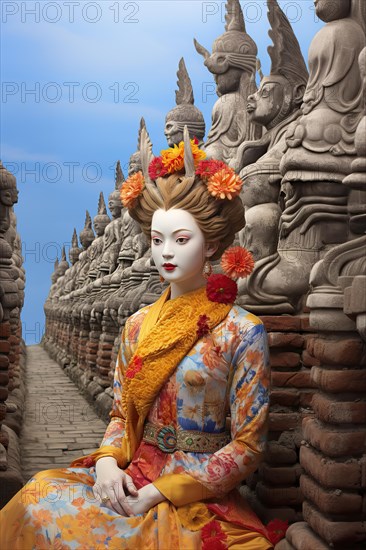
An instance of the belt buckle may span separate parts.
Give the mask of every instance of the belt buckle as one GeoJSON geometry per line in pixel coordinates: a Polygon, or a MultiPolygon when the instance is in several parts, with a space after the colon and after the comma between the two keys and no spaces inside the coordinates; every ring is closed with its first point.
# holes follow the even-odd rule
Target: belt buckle
{"type": "Polygon", "coordinates": [[[156,438],[157,445],[160,450],[167,453],[171,453],[175,452],[176,448],[177,440],[176,431],[173,426],[164,426],[157,431],[156,438]]]}

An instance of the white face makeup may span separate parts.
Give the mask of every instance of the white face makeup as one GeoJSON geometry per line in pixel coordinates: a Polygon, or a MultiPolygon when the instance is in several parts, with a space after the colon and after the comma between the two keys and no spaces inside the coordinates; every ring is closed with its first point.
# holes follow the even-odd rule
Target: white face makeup
{"type": "Polygon", "coordinates": [[[203,265],[210,254],[209,247],[205,243],[204,235],[191,214],[183,209],[171,209],[167,211],[160,209],[154,213],[152,221],[151,240],[152,257],[159,272],[172,287],[172,297],[196,289],[205,284],[205,280],[202,275],[203,265]]]}

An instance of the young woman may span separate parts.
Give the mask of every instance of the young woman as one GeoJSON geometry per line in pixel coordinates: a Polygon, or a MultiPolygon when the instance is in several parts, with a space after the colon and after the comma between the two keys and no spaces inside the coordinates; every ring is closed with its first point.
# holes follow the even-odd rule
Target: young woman
{"type": "MultiPolygon", "coordinates": [[[[258,318],[234,304],[237,289],[235,281],[227,276],[211,274],[209,260],[219,259],[244,224],[243,206],[239,197],[241,182],[232,170],[220,161],[205,161],[194,140],[190,141],[185,129],[185,141],[152,160],[146,131],[142,134],[142,171],[130,177],[124,184],[121,195],[124,203],[150,239],[153,259],[161,275],[170,285],[157,302],[140,310],[127,320],[115,372],[113,409],[110,414],[111,420],[100,448],[90,455],[73,461],[70,468],[43,471],[34,476],[3,510],[0,546],[3,550],[43,548],[72,549],[161,549],[229,549],[267,550],[273,548],[266,530],[238,492],[239,484],[257,468],[265,443],[268,408],[269,364],[265,329],[258,318]]],[[[222,264],[233,278],[249,273],[251,259],[242,248],[225,251],[222,264]]]]}

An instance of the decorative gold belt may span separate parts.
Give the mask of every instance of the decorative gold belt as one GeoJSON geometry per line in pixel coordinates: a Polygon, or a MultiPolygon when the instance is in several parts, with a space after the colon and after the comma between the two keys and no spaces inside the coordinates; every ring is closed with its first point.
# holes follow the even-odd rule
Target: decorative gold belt
{"type": "Polygon", "coordinates": [[[147,421],[144,428],[143,440],[157,447],[164,452],[168,453],[172,453],[178,450],[189,452],[204,453],[212,453],[217,451],[228,443],[231,440],[229,432],[217,433],[211,433],[192,430],[177,430],[171,425],[161,427],[147,421]]]}

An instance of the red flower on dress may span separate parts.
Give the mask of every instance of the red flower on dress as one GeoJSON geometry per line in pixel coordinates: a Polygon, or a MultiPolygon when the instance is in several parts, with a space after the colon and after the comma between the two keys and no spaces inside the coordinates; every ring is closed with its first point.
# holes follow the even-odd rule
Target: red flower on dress
{"type": "Polygon", "coordinates": [[[236,247],[232,247],[226,250],[221,259],[221,265],[224,273],[230,277],[235,279],[248,276],[253,270],[254,266],[254,260],[252,254],[246,249],[237,245],[236,247]]]}
{"type": "Polygon", "coordinates": [[[225,543],[227,536],[222,530],[220,523],[216,520],[212,520],[202,528],[201,532],[202,546],[202,550],[223,550],[229,547],[225,543]]]}
{"type": "Polygon", "coordinates": [[[150,178],[154,180],[159,177],[163,177],[168,174],[168,171],[164,166],[161,155],[158,157],[154,158],[150,163],[148,169],[148,171],[150,178]]]}
{"type": "Polygon", "coordinates": [[[196,172],[197,175],[201,176],[202,179],[207,180],[217,172],[220,170],[227,168],[227,165],[222,161],[214,159],[209,159],[211,160],[206,160],[200,161],[197,167],[196,172]]]}
{"type": "Polygon", "coordinates": [[[266,526],[267,531],[268,533],[268,537],[271,543],[275,545],[284,538],[288,527],[288,520],[284,521],[276,518],[276,519],[270,521],[266,526]]]}
{"type": "Polygon", "coordinates": [[[209,318],[207,315],[203,314],[204,315],[200,315],[197,324],[198,328],[197,330],[197,334],[198,338],[201,338],[209,333],[209,326],[208,324],[209,318]]]}
{"type": "Polygon", "coordinates": [[[231,279],[225,275],[219,274],[212,274],[208,279],[206,289],[207,298],[213,302],[223,303],[226,304],[233,303],[236,298],[238,290],[236,282],[231,279]]]}
{"type": "Polygon", "coordinates": [[[137,373],[141,370],[143,366],[143,362],[141,358],[142,357],[136,356],[132,361],[128,367],[126,371],[126,377],[130,379],[133,379],[137,373]]]}
{"type": "Polygon", "coordinates": [[[87,467],[85,468],[90,468],[95,465],[95,461],[92,457],[88,456],[83,460],[83,466],[87,467]]]}

